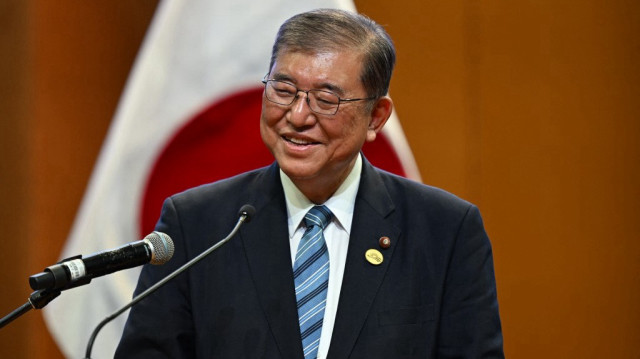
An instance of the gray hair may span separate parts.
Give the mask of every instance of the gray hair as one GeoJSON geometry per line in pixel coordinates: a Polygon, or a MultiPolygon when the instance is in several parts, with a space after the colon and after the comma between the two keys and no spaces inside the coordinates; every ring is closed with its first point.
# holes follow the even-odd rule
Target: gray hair
{"type": "Polygon", "coordinates": [[[364,15],[337,9],[320,9],[296,15],[285,21],[278,31],[272,51],[269,69],[270,72],[280,51],[297,51],[313,53],[350,49],[363,53],[363,63],[360,79],[369,97],[379,97],[387,95],[396,56],[393,42],[385,30],[378,24],[364,15]]]}

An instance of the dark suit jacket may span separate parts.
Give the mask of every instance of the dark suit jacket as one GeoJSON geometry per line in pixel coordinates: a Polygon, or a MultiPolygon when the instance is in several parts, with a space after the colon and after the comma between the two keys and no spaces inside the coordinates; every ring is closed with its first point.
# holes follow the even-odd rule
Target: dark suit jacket
{"type": "MultiPolygon", "coordinates": [[[[490,243],[476,207],[448,193],[375,169],[365,160],[355,207],[344,276],[328,358],[502,358],[502,339],[490,243]],[[365,252],[373,247],[385,256],[382,264],[375,266],[365,260],[365,252]],[[391,239],[391,248],[381,249],[378,239],[384,235],[391,239]]],[[[276,163],[269,167],[189,190],[166,200],[156,229],[168,234],[174,241],[176,250],[172,259],[163,266],[146,265],[142,271],[136,293],[140,292],[226,236],[236,222],[238,209],[245,204],[251,204],[257,209],[254,217],[244,225],[236,236],[214,253],[143,301],[132,309],[115,357],[125,358],[303,358],[298,324],[290,255],[285,200],[276,163]]]]}

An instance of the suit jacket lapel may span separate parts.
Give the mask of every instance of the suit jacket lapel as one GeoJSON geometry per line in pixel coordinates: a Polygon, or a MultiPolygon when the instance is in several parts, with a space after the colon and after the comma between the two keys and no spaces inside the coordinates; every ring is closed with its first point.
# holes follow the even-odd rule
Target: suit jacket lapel
{"type": "Polygon", "coordinates": [[[262,307],[277,344],[284,358],[302,358],[302,348],[299,330],[288,236],[287,215],[283,189],[280,182],[278,165],[274,164],[261,174],[247,192],[253,195],[253,204],[257,210],[253,220],[241,229],[241,234],[253,281],[262,307]]]}
{"type": "Polygon", "coordinates": [[[400,236],[400,229],[393,223],[394,204],[378,172],[365,160],[359,189],[355,205],[344,275],[336,318],[328,357],[347,358],[354,346],[359,333],[365,321],[370,314],[370,309],[386,272],[395,248],[395,242],[400,236]],[[365,260],[365,252],[369,249],[378,249],[383,253],[384,259],[380,265],[374,265],[365,260]],[[393,241],[390,248],[381,251],[378,239],[383,236],[387,236],[393,241]]]}

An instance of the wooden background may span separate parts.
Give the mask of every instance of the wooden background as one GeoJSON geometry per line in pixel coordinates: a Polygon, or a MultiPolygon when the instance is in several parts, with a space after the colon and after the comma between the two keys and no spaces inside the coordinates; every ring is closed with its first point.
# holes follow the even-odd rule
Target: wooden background
{"type": "MultiPolygon", "coordinates": [[[[479,205],[493,244],[506,353],[509,358],[640,358],[640,186],[640,2],[620,0],[508,1],[356,0],[359,10],[385,25],[397,44],[398,67],[390,90],[425,183],[439,186],[479,205]]],[[[0,228],[4,229],[0,240],[0,317],[24,303],[29,294],[28,276],[55,262],[67,236],[126,79],[156,5],[156,0],[72,1],[37,1],[5,0],[0,2],[0,181],[0,228]]],[[[0,358],[61,358],[46,329],[39,311],[31,311],[0,331],[0,358]]]]}

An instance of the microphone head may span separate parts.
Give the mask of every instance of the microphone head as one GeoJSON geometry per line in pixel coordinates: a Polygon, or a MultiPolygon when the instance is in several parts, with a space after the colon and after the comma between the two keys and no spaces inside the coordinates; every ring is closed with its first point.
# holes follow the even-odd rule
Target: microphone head
{"type": "Polygon", "coordinates": [[[256,211],[254,207],[253,206],[249,204],[244,204],[240,209],[238,213],[239,216],[244,216],[245,218],[244,222],[249,222],[254,215],[256,211]]]}
{"type": "Polygon", "coordinates": [[[174,253],[174,244],[171,238],[167,234],[160,232],[154,231],[145,237],[143,240],[147,242],[151,248],[152,256],[150,263],[154,265],[160,265],[164,264],[171,259],[174,253]]]}

